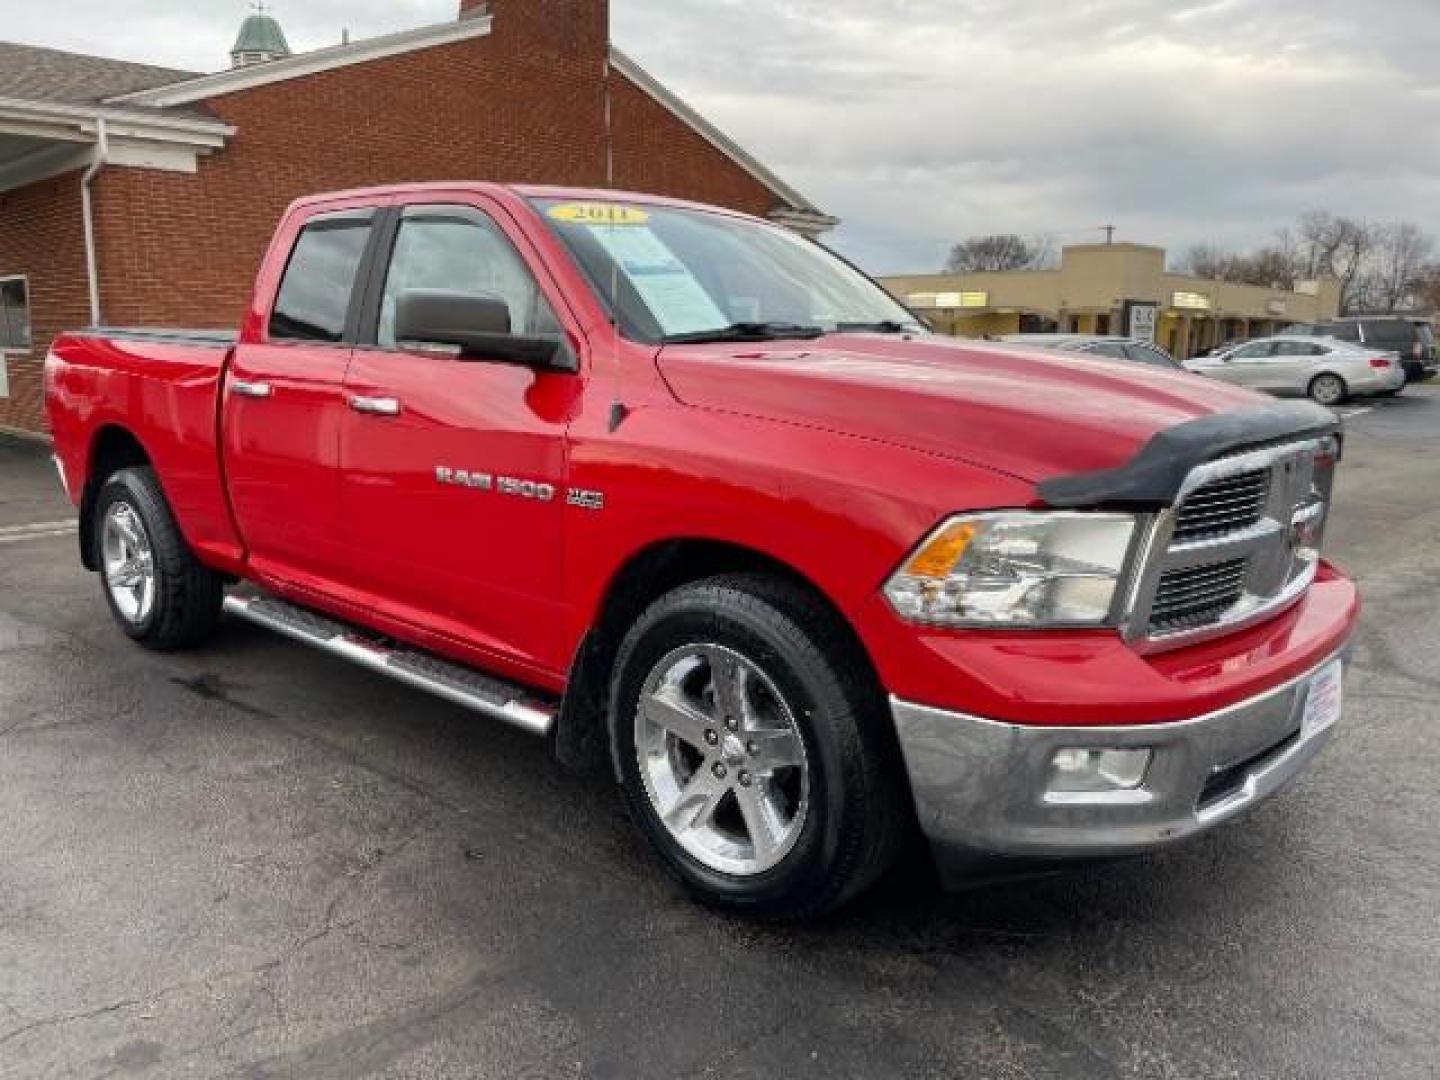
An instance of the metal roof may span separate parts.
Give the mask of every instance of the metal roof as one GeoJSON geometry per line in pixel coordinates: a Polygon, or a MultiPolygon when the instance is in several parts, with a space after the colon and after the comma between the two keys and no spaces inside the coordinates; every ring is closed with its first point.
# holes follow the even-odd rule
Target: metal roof
{"type": "Polygon", "coordinates": [[[242,25],[232,50],[232,54],[249,53],[263,53],[278,58],[291,56],[291,50],[279,22],[274,18],[265,14],[255,14],[246,18],[242,25]]]}

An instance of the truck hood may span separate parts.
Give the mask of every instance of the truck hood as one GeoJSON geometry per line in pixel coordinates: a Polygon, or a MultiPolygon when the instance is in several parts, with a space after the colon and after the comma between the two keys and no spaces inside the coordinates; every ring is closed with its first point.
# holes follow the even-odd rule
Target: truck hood
{"type": "Polygon", "coordinates": [[[1252,392],[1198,376],[1076,354],[1022,349],[935,337],[909,339],[882,335],[833,335],[811,344],[669,346],[657,360],[665,380],[682,404],[819,428],[968,462],[1036,483],[1053,477],[1115,468],[1129,461],[1155,434],[1189,421],[1230,410],[1251,408],[1267,400],[1252,392]]]}

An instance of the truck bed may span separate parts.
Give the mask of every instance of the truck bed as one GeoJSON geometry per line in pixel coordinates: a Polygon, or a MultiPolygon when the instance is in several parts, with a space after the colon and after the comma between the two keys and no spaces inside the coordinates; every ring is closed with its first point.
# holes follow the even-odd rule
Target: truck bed
{"type": "Polygon", "coordinates": [[[204,329],[104,327],[69,333],[56,340],[47,361],[47,379],[56,401],[86,403],[84,408],[61,407],[51,411],[55,449],[64,469],[72,499],[80,503],[94,463],[90,455],[113,445],[105,434],[110,427],[135,437],[163,480],[176,517],[189,543],[218,566],[234,566],[241,550],[223,489],[218,440],[219,393],[227,362],[239,337],[235,331],[204,329]]]}

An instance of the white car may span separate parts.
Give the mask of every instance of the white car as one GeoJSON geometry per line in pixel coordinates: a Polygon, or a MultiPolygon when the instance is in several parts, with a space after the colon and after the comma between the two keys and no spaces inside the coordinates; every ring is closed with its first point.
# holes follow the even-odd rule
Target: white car
{"type": "Polygon", "coordinates": [[[1397,355],[1327,337],[1279,336],[1253,341],[1219,354],[1185,361],[1183,366],[1191,372],[1283,396],[1307,396],[1327,407],[1337,406],[1352,396],[1397,395],[1406,385],[1406,373],[1397,355]]]}

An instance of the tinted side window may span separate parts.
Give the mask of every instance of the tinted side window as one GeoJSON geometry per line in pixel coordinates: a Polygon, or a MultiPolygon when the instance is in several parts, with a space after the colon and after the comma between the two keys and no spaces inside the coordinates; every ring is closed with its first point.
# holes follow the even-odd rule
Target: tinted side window
{"type": "Polygon", "coordinates": [[[1274,355],[1281,357],[1316,356],[1325,354],[1327,350],[1318,344],[1290,341],[1276,343],[1274,355]]]}
{"type": "Polygon", "coordinates": [[[383,296],[377,343],[384,348],[395,348],[395,319],[399,294],[410,289],[440,289],[487,295],[504,300],[510,312],[511,332],[519,336],[542,336],[560,333],[560,326],[527,266],[508,239],[488,217],[467,207],[414,207],[408,210],[399,228],[383,296]]]}
{"type": "Polygon", "coordinates": [[[359,272],[371,231],[370,214],[366,211],[363,216],[348,214],[319,218],[309,223],[299,236],[285,273],[270,324],[271,339],[338,343],[343,337],[359,272]]]}
{"type": "Polygon", "coordinates": [[[1340,323],[1321,328],[1324,336],[1329,336],[1348,342],[1357,343],[1362,340],[1359,323],[1340,323]]]}
{"type": "Polygon", "coordinates": [[[1168,357],[1156,350],[1143,345],[1136,345],[1132,344],[1126,346],[1126,352],[1130,360],[1172,370],[1176,367],[1175,363],[1168,357]]]}
{"type": "Polygon", "coordinates": [[[1406,348],[1411,344],[1415,336],[1413,325],[1407,322],[1385,320],[1368,323],[1364,325],[1366,342],[1385,346],[1406,348]]]}
{"type": "Polygon", "coordinates": [[[1116,343],[1097,343],[1084,350],[1092,354],[1114,359],[1124,360],[1129,359],[1122,344],[1116,343]]]}
{"type": "Polygon", "coordinates": [[[1232,354],[1232,358],[1239,360],[1264,358],[1271,355],[1273,344],[1265,342],[1248,345],[1238,350],[1232,354]]]}

